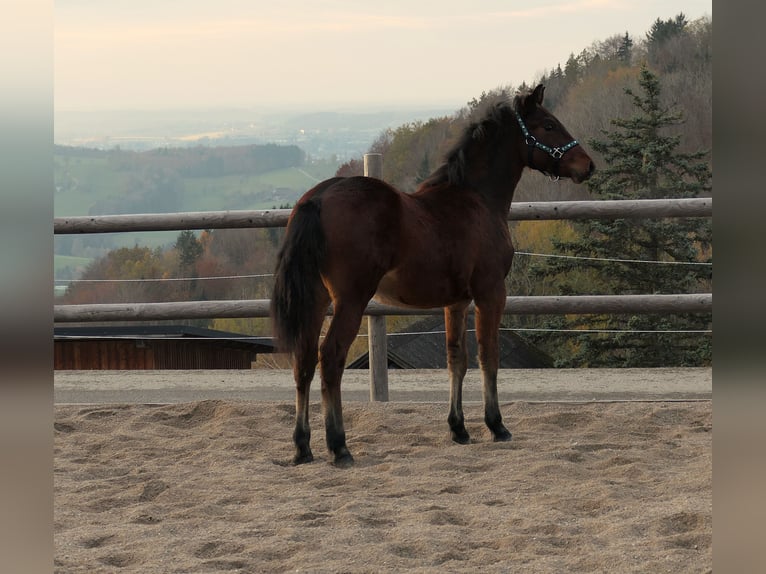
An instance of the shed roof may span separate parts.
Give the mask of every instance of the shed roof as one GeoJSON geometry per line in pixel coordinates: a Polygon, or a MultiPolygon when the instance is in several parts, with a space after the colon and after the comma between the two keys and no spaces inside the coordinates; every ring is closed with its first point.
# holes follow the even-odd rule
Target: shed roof
{"type": "MultiPolygon", "coordinates": [[[[444,318],[440,316],[429,316],[411,325],[406,334],[389,333],[387,339],[389,368],[447,368],[444,318]]],[[[499,336],[500,344],[500,368],[548,368],[553,366],[553,359],[544,352],[528,343],[519,335],[511,331],[501,331],[499,336]]],[[[467,333],[466,342],[468,349],[469,368],[478,368],[478,347],[475,335],[475,320],[473,315],[468,315],[466,323],[467,333]]],[[[347,368],[369,368],[369,353],[365,352],[348,364],[347,368]]]]}
{"type": "Polygon", "coordinates": [[[54,327],[54,341],[93,339],[94,340],[117,339],[144,340],[150,339],[159,340],[185,339],[198,341],[202,340],[214,342],[219,341],[223,344],[240,348],[246,348],[257,353],[275,353],[275,345],[273,339],[269,337],[257,337],[224,331],[201,328],[183,325],[133,325],[131,326],[82,326],[54,327]]]}

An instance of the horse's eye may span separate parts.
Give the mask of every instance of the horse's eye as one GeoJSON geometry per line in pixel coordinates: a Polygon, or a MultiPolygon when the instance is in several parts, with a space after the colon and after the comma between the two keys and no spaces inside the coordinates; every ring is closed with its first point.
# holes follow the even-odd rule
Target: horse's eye
{"type": "Polygon", "coordinates": [[[551,122],[546,122],[544,125],[545,132],[546,131],[552,131],[555,127],[555,125],[551,122]]]}

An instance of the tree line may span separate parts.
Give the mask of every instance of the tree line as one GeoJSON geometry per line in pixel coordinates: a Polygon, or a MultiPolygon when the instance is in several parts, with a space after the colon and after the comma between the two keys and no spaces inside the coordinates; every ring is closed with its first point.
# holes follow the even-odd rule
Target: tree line
{"type": "Polygon", "coordinates": [[[199,177],[218,177],[245,174],[258,174],[275,170],[302,166],[305,160],[305,152],[295,145],[259,144],[253,145],[209,147],[199,146],[185,148],[181,147],[163,148],[140,152],[115,149],[108,152],[109,162],[116,171],[164,170],[172,171],[182,177],[194,178],[199,177]]]}
{"type": "MultiPolygon", "coordinates": [[[[661,87],[660,104],[683,111],[686,122],[673,126],[671,133],[680,136],[679,151],[712,150],[712,20],[706,17],[689,23],[683,14],[665,21],[658,19],[643,38],[633,38],[627,33],[614,35],[570,56],[564,66],[558,64],[533,83],[508,84],[483,92],[453,114],[423,122],[414,122],[384,131],[370,147],[370,152],[384,154],[383,178],[402,191],[413,191],[421,180],[441,164],[445,154],[466,125],[482,114],[488,105],[500,98],[512,98],[516,93],[530,90],[538,83],[545,84],[545,106],[558,116],[580,141],[587,142],[600,136],[614,118],[626,117],[632,113],[633,102],[624,95],[624,88],[637,89],[642,65],[657,76],[661,87]]],[[[515,199],[524,201],[581,199],[587,196],[585,188],[564,182],[552,187],[543,177],[535,173],[523,177],[517,189],[515,199]]],[[[339,175],[362,175],[362,161],[360,157],[340,166],[339,175]]],[[[594,159],[601,161],[601,155],[596,151],[594,159]]]]}
{"type": "Polygon", "coordinates": [[[110,150],[54,145],[54,153],[61,158],[106,158],[111,169],[116,171],[168,170],[182,177],[192,178],[201,177],[216,177],[245,174],[256,174],[303,165],[306,159],[305,152],[297,146],[268,143],[236,146],[222,146],[166,147],[143,151],[123,150],[118,146],[110,150]]]}

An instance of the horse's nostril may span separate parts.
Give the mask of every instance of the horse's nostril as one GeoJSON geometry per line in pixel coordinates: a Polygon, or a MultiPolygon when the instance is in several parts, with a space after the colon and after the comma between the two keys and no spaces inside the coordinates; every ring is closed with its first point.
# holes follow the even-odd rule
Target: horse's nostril
{"type": "Polygon", "coordinates": [[[596,168],[594,163],[591,160],[589,167],[589,169],[588,174],[591,175],[593,174],[596,168]]]}

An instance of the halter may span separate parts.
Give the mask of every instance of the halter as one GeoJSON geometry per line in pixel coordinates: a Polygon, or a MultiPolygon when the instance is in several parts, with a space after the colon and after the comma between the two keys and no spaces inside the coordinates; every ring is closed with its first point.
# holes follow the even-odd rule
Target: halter
{"type": "Polygon", "coordinates": [[[561,157],[568,151],[579,144],[578,140],[573,140],[564,146],[552,148],[540,142],[530,133],[518,111],[514,110],[514,113],[524,136],[526,144],[528,148],[528,164],[530,168],[537,169],[542,173],[549,176],[552,180],[556,181],[560,179],[558,172],[559,165],[561,157]],[[533,153],[535,148],[540,149],[544,151],[554,158],[553,170],[552,174],[540,169],[534,167],[533,162],[533,153]]]}

